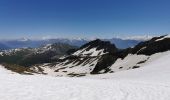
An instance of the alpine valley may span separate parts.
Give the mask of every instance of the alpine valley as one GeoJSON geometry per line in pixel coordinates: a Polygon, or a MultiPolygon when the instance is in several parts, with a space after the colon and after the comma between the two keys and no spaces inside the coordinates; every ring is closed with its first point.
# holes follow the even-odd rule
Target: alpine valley
{"type": "Polygon", "coordinates": [[[99,39],[93,40],[79,47],[64,43],[59,43],[47,44],[43,46],[36,48],[19,48],[15,49],[3,50],[0,53],[0,63],[1,63],[8,69],[21,74],[44,74],[54,76],[62,76],[77,77],[90,75],[94,74],[113,73],[120,71],[122,71],[139,68],[144,66],[146,64],[154,59],[157,54],[161,55],[162,53],[167,51],[170,50],[170,39],[168,35],[164,35],[166,36],[155,37],[149,40],[141,42],[136,45],[126,48],[125,49],[119,48],[114,44],[108,41],[104,41],[99,39]]]}
{"type": "Polygon", "coordinates": [[[170,78],[169,80],[170,72],[170,36],[168,35],[156,37],[146,41],[143,41],[137,44],[127,48],[119,48],[113,43],[109,41],[105,41],[98,39],[90,41],[79,47],[75,46],[65,43],[58,43],[46,44],[42,46],[33,48],[16,48],[5,50],[1,50],[0,55],[0,95],[1,99],[6,100],[169,100],[170,98],[170,78]]]}

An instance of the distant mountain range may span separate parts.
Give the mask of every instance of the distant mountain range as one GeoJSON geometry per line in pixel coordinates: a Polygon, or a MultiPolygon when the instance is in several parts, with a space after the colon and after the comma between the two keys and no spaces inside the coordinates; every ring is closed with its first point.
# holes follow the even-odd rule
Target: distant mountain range
{"type": "Polygon", "coordinates": [[[15,49],[5,50],[1,52],[0,53],[0,63],[12,64],[16,64],[22,66],[26,66],[26,70],[25,67],[21,67],[10,65],[4,65],[10,70],[14,70],[17,72],[21,70],[22,68],[22,73],[26,73],[35,74],[33,73],[46,74],[56,76],[76,76],[76,77],[80,76],[84,76],[90,74],[94,74],[113,73],[119,71],[133,69],[141,67],[146,63],[155,59],[155,56],[163,54],[162,52],[164,52],[170,50],[170,35],[166,36],[155,37],[147,41],[145,41],[141,42],[134,46],[130,48],[122,49],[118,48],[115,44],[113,44],[109,41],[105,41],[98,39],[89,42],[85,44],[78,48],[75,47],[68,44],[60,43],[50,44],[37,48],[29,48],[15,49]]]}
{"type": "Polygon", "coordinates": [[[11,48],[2,43],[0,43],[0,50],[10,49],[11,48]]]}
{"type": "Polygon", "coordinates": [[[76,77],[80,76],[84,76],[90,74],[115,73],[114,72],[125,70],[133,69],[141,67],[146,63],[149,61],[155,60],[154,59],[157,53],[160,53],[160,55],[164,52],[170,50],[170,36],[162,36],[158,37],[155,37],[150,40],[142,42],[141,42],[132,48],[120,49],[119,49],[113,44],[112,44],[108,41],[103,41],[98,39],[90,42],[82,46],[76,51],[69,55],[65,57],[60,58],[60,60],[54,63],[42,64],[31,67],[32,70],[37,72],[38,73],[47,74],[57,76],[72,76],[70,77],[76,76],[76,77]],[[38,68],[42,70],[34,70],[38,68]]]}
{"type": "Polygon", "coordinates": [[[143,40],[138,40],[124,39],[117,38],[113,38],[111,39],[101,39],[104,41],[109,41],[113,44],[115,44],[117,48],[124,49],[129,47],[133,47],[139,43],[140,42],[145,41],[143,40]]]}
{"type": "Polygon", "coordinates": [[[64,55],[67,55],[73,52],[71,51],[77,48],[77,47],[69,45],[70,44],[59,43],[55,43],[53,44],[49,44],[36,48],[19,48],[15,49],[3,50],[0,52],[0,63],[19,64],[18,65],[26,66],[30,66],[34,64],[47,63],[56,61],[59,58],[64,55]]]}
{"type": "MultiPolygon", "coordinates": [[[[71,45],[80,47],[81,46],[89,42],[90,41],[92,40],[84,39],[63,39],[57,38],[59,39],[54,39],[38,40],[32,40],[24,38],[22,39],[14,40],[10,40],[0,41],[0,50],[10,49],[21,48],[27,47],[34,48],[40,47],[40,46],[49,44],[58,43],[63,43],[71,45]]],[[[125,40],[117,38],[113,38],[111,39],[101,39],[105,41],[110,41],[111,43],[116,45],[117,47],[122,49],[135,46],[137,44],[143,40],[125,40]]]]}

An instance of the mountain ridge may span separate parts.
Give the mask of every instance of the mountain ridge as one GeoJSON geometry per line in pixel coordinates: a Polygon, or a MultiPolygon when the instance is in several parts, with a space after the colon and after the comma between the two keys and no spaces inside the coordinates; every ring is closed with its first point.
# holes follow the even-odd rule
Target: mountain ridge
{"type": "MultiPolygon", "coordinates": [[[[120,71],[138,68],[140,67],[152,58],[152,57],[155,53],[159,53],[164,52],[170,50],[170,38],[167,36],[162,36],[158,37],[155,37],[147,41],[141,42],[135,46],[130,48],[122,49],[117,48],[115,45],[108,41],[104,41],[97,39],[85,44],[78,49],[74,49],[68,52],[71,52],[66,56],[58,57],[60,58],[53,61],[55,62],[40,63],[35,65],[31,65],[30,68],[31,71],[41,74],[47,74],[57,76],[72,76],[70,77],[76,76],[76,77],[80,76],[84,76],[90,74],[95,74],[112,73],[120,71]]],[[[51,45],[47,45],[47,47],[49,46],[51,45]]],[[[50,47],[49,50],[51,49],[50,47]]]]}
{"type": "MultiPolygon", "coordinates": [[[[52,39],[38,40],[33,40],[25,38],[21,38],[21,39],[10,40],[6,40],[2,41],[1,39],[0,43],[6,46],[11,48],[12,49],[27,47],[36,48],[42,46],[40,45],[44,45],[56,43],[65,43],[71,45],[80,47],[81,46],[93,40],[96,40],[94,39],[69,39],[65,38],[67,39],[63,38],[52,39]]],[[[118,38],[114,38],[110,39],[100,39],[104,41],[109,41],[113,44],[115,44],[118,48],[122,48],[123,49],[128,47],[132,47],[142,41],[140,40],[132,40],[128,39],[130,40],[126,39],[126,40],[118,38]]]]}
{"type": "Polygon", "coordinates": [[[62,43],[57,43],[53,44],[50,44],[42,46],[38,48],[20,48],[16,49],[4,50],[0,52],[0,60],[1,58],[0,62],[3,63],[7,63],[18,64],[24,66],[29,66],[33,64],[42,63],[52,62],[56,60],[60,57],[64,55],[67,55],[67,52],[68,50],[77,48],[77,47],[62,43]]]}
{"type": "Polygon", "coordinates": [[[141,67],[144,63],[148,61],[155,53],[159,53],[164,52],[168,50],[170,50],[170,39],[166,38],[161,40],[160,39],[165,37],[166,36],[162,36],[160,37],[156,37],[144,42],[139,43],[139,44],[132,48],[122,49],[118,49],[113,45],[109,42],[102,41],[97,39],[86,44],[81,47],[75,52],[71,55],[61,59],[61,61],[55,64],[40,65],[41,67],[44,71],[44,73],[48,73],[52,73],[58,76],[83,76],[87,74],[96,74],[107,73],[111,73],[119,71],[133,69],[141,67]],[[103,47],[99,49],[97,49],[99,43],[100,44],[105,44],[105,43],[110,45],[114,46],[111,50],[107,50],[107,48],[103,47]],[[118,60],[122,62],[119,66],[115,65],[118,64],[118,60]],[[153,49],[155,48],[159,48],[162,47],[164,48],[160,50],[158,49],[153,49]],[[49,72],[47,70],[48,68],[53,69],[49,72]],[[101,54],[105,49],[106,51],[107,52],[101,54]],[[95,55],[93,53],[98,54],[94,56],[91,55],[95,55]],[[124,63],[128,65],[123,65],[124,63]]]}

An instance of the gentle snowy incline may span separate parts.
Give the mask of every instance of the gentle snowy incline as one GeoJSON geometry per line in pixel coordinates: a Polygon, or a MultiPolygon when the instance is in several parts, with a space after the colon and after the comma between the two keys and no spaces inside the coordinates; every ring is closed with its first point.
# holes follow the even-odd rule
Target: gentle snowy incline
{"type": "Polygon", "coordinates": [[[170,100],[170,66],[169,68],[170,62],[169,63],[170,56],[170,52],[166,52],[168,53],[161,58],[156,60],[149,63],[143,67],[137,69],[125,71],[109,74],[92,76],[81,78],[64,78],[54,77],[39,75],[28,75],[11,74],[11,72],[6,70],[0,65],[0,100],[56,100],[170,100]]]}
{"type": "Polygon", "coordinates": [[[3,76],[0,76],[1,83],[0,84],[0,95],[1,99],[6,100],[169,100],[170,98],[170,87],[168,86],[164,86],[149,84],[134,83],[132,82],[130,83],[126,81],[117,81],[119,80],[112,81],[108,80],[86,79],[79,78],[81,79],[71,78],[60,78],[41,76],[29,76],[11,75],[7,76],[1,75],[3,76]]]}

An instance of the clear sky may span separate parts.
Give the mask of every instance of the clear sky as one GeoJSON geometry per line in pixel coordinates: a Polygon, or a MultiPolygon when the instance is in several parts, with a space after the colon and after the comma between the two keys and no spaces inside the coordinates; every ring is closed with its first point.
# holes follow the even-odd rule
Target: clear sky
{"type": "Polygon", "coordinates": [[[114,37],[117,35],[121,36],[130,35],[145,35],[147,34],[152,35],[159,34],[157,35],[163,34],[170,33],[170,0],[0,0],[0,39],[13,38],[29,37],[33,38],[52,37],[96,37],[109,38],[114,37]]]}

